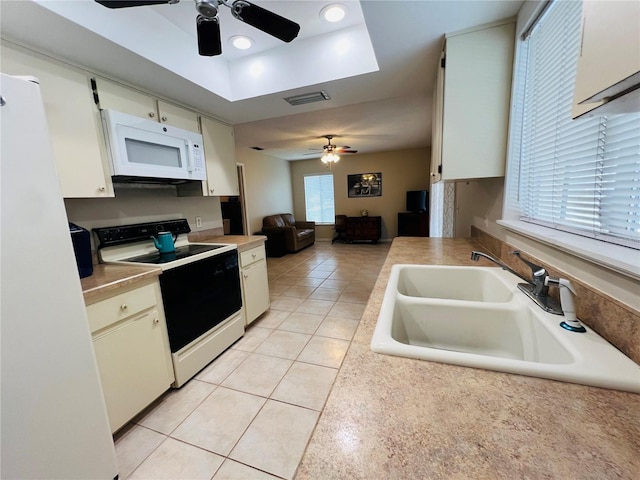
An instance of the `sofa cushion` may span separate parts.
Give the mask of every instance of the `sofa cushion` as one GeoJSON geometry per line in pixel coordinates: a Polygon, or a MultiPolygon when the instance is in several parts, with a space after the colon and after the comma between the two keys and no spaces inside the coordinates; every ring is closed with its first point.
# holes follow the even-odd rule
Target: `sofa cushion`
{"type": "Polygon", "coordinates": [[[284,222],[286,226],[295,226],[295,219],[293,215],[288,213],[284,213],[286,214],[280,214],[280,216],[284,222]]]}
{"type": "Polygon", "coordinates": [[[285,226],[285,222],[283,220],[280,215],[272,215],[270,216],[264,217],[263,222],[263,227],[270,228],[279,227],[283,227],[285,226]]]}
{"type": "Polygon", "coordinates": [[[296,235],[297,237],[300,241],[309,237],[314,236],[314,230],[310,229],[297,229],[296,231],[296,235]]]}

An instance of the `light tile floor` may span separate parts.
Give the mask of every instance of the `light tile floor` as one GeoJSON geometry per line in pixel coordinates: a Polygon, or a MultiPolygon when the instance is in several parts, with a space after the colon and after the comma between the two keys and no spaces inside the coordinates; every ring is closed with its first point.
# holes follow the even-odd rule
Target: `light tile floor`
{"type": "Polygon", "coordinates": [[[168,392],[116,435],[116,451],[120,466],[120,479],[262,479],[293,478],[358,324],[391,244],[363,245],[318,243],[293,255],[267,259],[272,308],[250,326],[243,337],[181,388],[168,392]]]}

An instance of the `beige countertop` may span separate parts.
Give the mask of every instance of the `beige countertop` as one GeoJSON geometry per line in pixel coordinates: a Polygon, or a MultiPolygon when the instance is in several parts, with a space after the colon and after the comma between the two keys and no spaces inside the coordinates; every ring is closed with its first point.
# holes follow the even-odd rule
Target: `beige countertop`
{"type": "Polygon", "coordinates": [[[392,265],[400,263],[471,265],[470,252],[481,248],[473,240],[399,237],[394,242],[297,473],[296,479],[472,479],[524,478],[579,479],[640,478],[640,395],[548,380],[378,354],[371,351],[369,346],[392,265]]]}
{"type": "Polygon", "coordinates": [[[163,271],[158,267],[151,267],[120,265],[99,264],[94,266],[94,270],[92,275],[81,279],[81,284],[85,301],[88,302],[95,297],[105,293],[127,287],[154,277],[160,275],[163,271]]]}
{"type": "Polygon", "coordinates": [[[189,241],[195,243],[220,243],[237,244],[239,253],[261,245],[266,241],[267,237],[260,235],[223,235],[209,234],[206,232],[193,232],[189,234],[189,241]]]}
{"type": "MultiPolygon", "coordinates": [[[[81,279],[81,284],[85,301],[88,302],[101,294],[127,287],[161,274],[162,270],[158,267],[119,265],[96,264],[92,275],[81,279]]],[[[189,235],[190,241],[196,243],[220,243],[237,244],[239,253],[263,244],[267,237],[262,236],[249,236],[229,235],[223,236],[197,232],[189,235]]]]}

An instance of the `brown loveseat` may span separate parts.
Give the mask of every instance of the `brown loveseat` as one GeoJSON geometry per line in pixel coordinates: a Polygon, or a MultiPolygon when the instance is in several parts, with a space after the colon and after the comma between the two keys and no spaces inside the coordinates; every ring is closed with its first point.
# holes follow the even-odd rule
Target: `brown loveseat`
{"type": "Polygon", "coordinates": [[[292,214],[286,213],[267,216],[263,218],[263,233],[267,236],[268,240],[269,250],[273,252],[285,252],[294,253],[305,247],[312,245],[315,241],[315,222],[310,222],[296,221],[292,214]]]}

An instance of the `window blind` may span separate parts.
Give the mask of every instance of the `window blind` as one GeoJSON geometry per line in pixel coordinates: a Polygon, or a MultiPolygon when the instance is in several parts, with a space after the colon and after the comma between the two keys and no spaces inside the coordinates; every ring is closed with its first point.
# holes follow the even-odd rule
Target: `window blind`
{"type": "Polygon", "coordinates": [[[305,202],[306,218],[307,221],[314,221],[318,223],[333,224],[335,220],[334,199],[333,178],[333,174],[321,174],[319,175],[308,175],[304,177],[305,202]]]}
{"type": "Polygon", "coordinates": [[[581,1],[555,1],[542,16],[522,46],[520,60],[525,65],[517,65],[521,84],[515,87],[516,103],[523,106],[513,112],[522,119],[514,123],[519,129],[512,135],[520,162],[513,170],[518,177],[517,198],[522,220],[635,248],[640,248],[640,113],[571,120],[573,91],[581,40],[581,1]]]}

